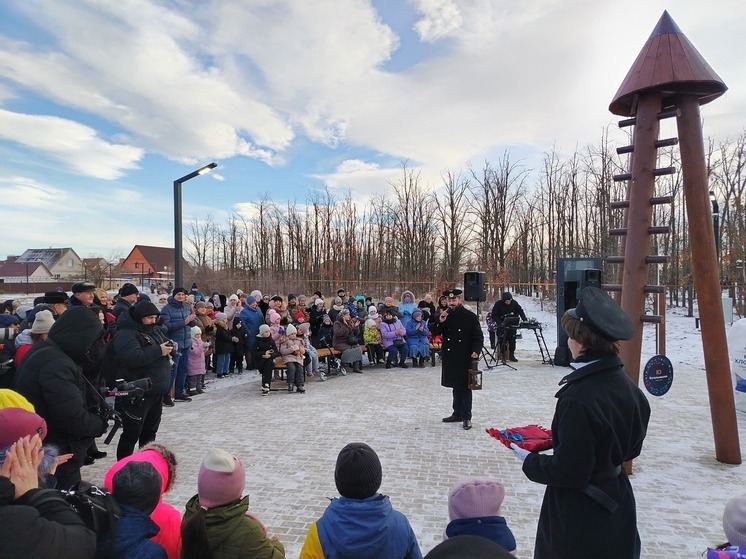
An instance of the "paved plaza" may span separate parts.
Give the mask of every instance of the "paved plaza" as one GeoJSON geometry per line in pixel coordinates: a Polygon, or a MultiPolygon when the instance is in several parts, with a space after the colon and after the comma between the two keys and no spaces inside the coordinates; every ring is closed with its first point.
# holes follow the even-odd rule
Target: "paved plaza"
{"type": "MultiPolygon", "coordinates": [[[[474,394],[474,428],[467,432],[458,424],[443,424],[440,419],[450,413],[450,390],[440,387],[440,366],[404,370],[365,366],[364,373],[331,378],[325,383],[309,379],[306,395],[276,392],[260,397],[260,382],[256,372],[210,382],[208,393],[165,410],[158,441],[172,447],[179,461],[178,480],[166,500],[181,508],[196,491],[196,478],[202,456],[209,447],[222,447],[241,457],[246,465],[250,509],[285,543],[288,558],[297,558],[310,523],[320,516],[331,498],[337,495],[333,473],[337,453],[348,441],[364,441],[378,452],[384,469],[381,492],[390,495],[393,505],[409,517],[424,554],[440,541],[447,521],[447,494],[450,486],[462,476],[477,475],[499,479],[507,489],[502,511],[517,539],[519,558],[532,558],[533,543],[544,487],[527,481],[512,453],[485,433],[485,428],[503,428],[535,423],[550,427],[558,381],[570,369],[543,364],[532,335],[519,342],[517,370],[501,367],[484,372],[484,389],[474,394]]],[[[653,410],[650,427],[641,458],[635,461],[632,479],[638,505],[638,523],[643,544],[643,557],[699,557],[708,545],[723,541],[721,518],[724,504],[731,495],[746,493],[746,466],[726,466],[715,461],[709,409],[700,347],[691,347],[691,355],[672,355],[676,369],[672,391],[660,398],[648,396],[653,410]]],[[[83,470],[84,477],[96,481],[114,461],[115,446],[102,447],[110,456],[83,470]]],[[[555,340],[547,340],[553,352],[555,340]]]]}

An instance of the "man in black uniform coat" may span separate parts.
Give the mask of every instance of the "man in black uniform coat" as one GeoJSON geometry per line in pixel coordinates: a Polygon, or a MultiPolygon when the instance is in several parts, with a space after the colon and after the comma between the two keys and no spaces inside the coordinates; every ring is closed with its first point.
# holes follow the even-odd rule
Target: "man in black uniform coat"
{"type": "Polygon", "coordinates": [[[478,359],[484,340],[480,322],[476,314],[463,307],[461,297],[462,291],[458,289],[445,290],[443,295],[448,299],[448,311],[442,311],[437,319],[433,321],[432,334],[442,334],[442,363],[441,386],[453,388],[453,412],[451,416],[442,419],[443,423],[462,422],[464,430],[472,429],[472,391],[468,387],[472,360],[478,359]]]}
{"type": "Polygon", "coordinates": [[[523,471],[530,480],[547,485],[537,529],[534,559],[579,558],[632,559],[640,558],[640,541],[636,525],[636,505],[631,485],[621,464],[640,455],[650,415],[650,407],[643,393],[624,372],[618,354],[621,340],[631,339],[633,328],[625,314],[606,293],[596,287],[587,287],[582,291],[577,307],[566,312],[561,324],[569,336],[568,344],[574,359],[573,372],[561,379],[552,426],[553,455],[530,454],[513,443],[512,447],[518,458],[523,460],[523,471]]]}
{"type": "Polygon", "coordinates": [[[501,300],[496,302],[493,306],[491,315],[494,323],[497,327],[497,334],[499,342],[499,350],[504,360],[508,359],[513,362],[518,362],[515,356],[516,342],[516,329],[508,327],[503,322],[509,318],[514,318],[517,325],[519,316],[525,322],[527,318],[520,304],[513,300],[511,293],[506,291],[502,295],[501,300]]]}

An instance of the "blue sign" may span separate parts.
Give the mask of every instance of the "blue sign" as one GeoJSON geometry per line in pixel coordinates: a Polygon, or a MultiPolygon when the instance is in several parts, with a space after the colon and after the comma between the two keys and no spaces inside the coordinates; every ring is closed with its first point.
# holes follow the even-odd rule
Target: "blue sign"
{"type": "Polygon", "coordinates": [[[645,387],[649,393],[655,396],[662,396],[668,392],[673,382],[673,367],[671,361],[664,355],[656,355],[649,360],[644,367],[643,376],[643,382],[645,387]]]}

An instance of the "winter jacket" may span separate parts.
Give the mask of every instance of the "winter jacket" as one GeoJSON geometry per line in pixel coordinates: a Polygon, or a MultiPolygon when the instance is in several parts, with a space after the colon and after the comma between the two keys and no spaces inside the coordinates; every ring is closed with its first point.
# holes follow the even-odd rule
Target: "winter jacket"
{"type": "Polygon", "coordinates": [[[400,318],[402,321],[406,328],[411,320],[412,313],[416,307],[415,297],[411,291],[404,291],[401,296],[398,308],[401,314],[400,318]]]}
{"type": "Polygon", "coordinates": [[[323,348],[327,347],[331,349],[334,335],[333,325],[325,325],[322,323],[318,333],[318,346],[316,347],[323,348]]]}
{"type": "Polygon", "coordinates": [[[461,535],[471,535],[483,537],[496,543],[511,553],[515,552],[516,548],[516,541],[512,532],[508,526],[504,517],[500,516],[487,516],[485,517],[477,517],[457,519],[450,522],[446,528],[446,536],[450,538],[461,535]]]}
{"type": "Polygon", "coordinates": [[[496,301],[492,308],[491,315],[492,320],[496,326],[500,326],[503,321],[506,317],[520,317],[523,321],[527,320],[525,313],[519,303],[512,298],[510,304],[505,304],[502,300],[496,301]]]}
{"type": "Polygon", "coordinates": [[[256,338],[259,331],[259,326],[264,323],[264,318],[259,308],[254,309],[250,306],[248,306],[242,310],[239,316],[243,325],[243,327],[247,334],[247,351],[253,350],[256,343],[256,338]]]}
{"type": "Polygon", "coordinates": [[[103,336],[102,325],[96,313],[85,307],[75,307],[62,314],[52,327],[47,339],[35,344],[25,357],[16,377],[16,390],[28,399],[34,406],[37,414],[46,420],[48,431],[44,444],[56,446],[61,454],[74,453],[66,470],[82,466],[87,450],[94,438],[102,434],[108,425],[100,416],[87,410],[85,396],[86,382],[83,376],[81,364],[86,363],[89,352],[103,336]]]}
{"type": "Polygon", "coordinates": [[[106,347],[103,367],[108,386],[113,386],[112,380],[121,378],[129,382],[144,378],[149,378],[153,384],[147,394],[162,395],[169,391],[170,385],[171,366],[168,356],[163,356],[160,345],[169,340],[157,325],[145,325],[133,318],[130,312],[126,312],[119,315],[117,332],[106,347]]]}
{"type": "Polygon", "coordinates": [[[340,351],[344,351],[356,345],[349,342],[349,337],[355,337],[359,341],[359,326],[354,326],[349,322],[344,322],[343,318],[338,317],[333,326],[333,340],[332,344],[334,348],[340,351]]]}
{"type": "Polygon", "coordinates": [[[209,344],[200,340],[194,339],[190,351],[189,360],[187,366],[187,374],[190,376],[206,374],[205,354],[209,344]]]}
{"type": "Polygon", "coordinates": [[[248,336],[238,315],[233,319],[233,326],[229,331],[232,337],[238,338],[238,342],[235,343],[233,353],[242,357],[248,348],[248,336]]]}
{"type": "Polygon", "coordinates": [[[227,324],[221,320],[216,320],[215,323],[216,329],[215,350],[215,354],[219,355],[222,354],[229,354],[233,353],[234,345],[230,331],[227,328],[227,324]]]}
{"type": "Polygon", "coordinates": [[[382,341],[380,329],[380,324],[376,328],[372,328],[366,327],[364,330],[364,343],[367,345],[372,345],[381,344],[382,341]]]}
{"type": "MultiPolygon", "coordinates": [[[[245,496],[240,501],[224,506],[207,509],[206,514],[206,528],[210,551],[210,559],[284,559],[285,555],[284,546],[281,542],[269,539],[261,523],[247,514],[249,503],[249,497],[245,496]]],[[[184,518],[185,522],[200,509],[199,499],[196,495],[187,503],[184,518]]]]}
{"type": "Polygon", "coordinates": [[[111,311],[114,317],[118,319],[119,315],[124,312],[128,312],[133,305],[126,300],[121,297],[119,297],[113,307],[111,311]]]}
{"type": "Polygon", "coordinates": [[[711,548],[707,549],[706,559],[742,559],[746,558],[746,548],[734,546],[723,546],[725,547],[711,548]]]}
{"type": "Polygon", "coordinates": [[[341,559],[345,558],[366,559],[421,559],[422,555],[414,532],[406,517],[399,511],[394,510],[388,496],[377,494],[364,500],[352,499],[342,497],[333,499],[320,519],[311,526],[298,559],[341,559]]]}
{"type": "Polygon", "coordinates": [[[149,516],[139,510],[129,506],[120,504],[123,516],[115,521],[113,547],[111,541],[111,531],[105,531],[99,536],[97,557],[109,559],[168,559],[164,548],[150,539],[158,533],[159,529],[149,516]]]}
{"type": "Polygon", "coordinates": [[[406,331],[402,323],[399,319],[396,319],[392,322],[382,321],[380,324],[380,328],[383,348],[386,349],[393,345],[395,341],[401,340],[403,343],[405,340],[405,333],[397,333],[397,330],[404,332],[406,331]]]}
{"type": "Polygon", "coordinates": [[[305,351],[304,343],[296,337],[292,338],[287,337],[280,343],[279,350],[284,363],[288,363],[293,362],[302,364],[304,359],[305,351]],[[302,355],[296,355],[295,352],[299,350],[302,355]]]}
{"type": "Polygon", "coordinates": [[[425,319],[418,321],[410,319],[406,328],[406,341],[409,349],[408,356],[413,357],[425,357],[430,355],[429,342],[428,338],[429,330],[425,319]]]}
{"type": "Polygon", "coordinates": [[[257,366],[257,368],[261,370],[261,365],[267,360],[273,361],[275,357],[279,355],[278,349],[273,339],[269,336],[265,337],[257,336],[255,346],[253,350],[253,357],[257,366]],[[269,350],[272,350],[272,355],[267,359],[264,358],[264,353],[269,350]]]}
{"type": "Polygon", "coordinates": [[[439,313],[436,312],[437,317],[434,322],[431,331],[433,335],[442,335],[442,357],[441,386],[466,390],[469,384],[469,372],[472,360],[471,354],[476,353],[478,357],[481,352],[484,340],[481,324],[476,314],[461,305],[449,310],[447,319],[443,322],[439,322],[439,313]]]}
{"type": "Polygon", "coordinates": [[[199,324],[196,318],[187,324],[185,321],[187,317],[193,313],[192,307],[188,303],[178,301],[170,296],[167,303],[161,310],[161,314],[160,323],[164,329],[168,337],[178,343],[179,351],[191,348],[191,327],[199,324]]]}
{"type": "MultiPolygon", "coordinates": [[[[553,455],[530,453],[524,460],[522,468],[528,478],[546,486],[537,529],[535,557],[572,558],[601,556],[611,559],[627,559],[640,557],[640,543],[636,523],[636,504],[629,480],[621,464],[640,455],[650,415],[650,407],[643,393],[622,370],[622,362],[617,355],[607,355],[582,365],[574,363],[575,370],[561,380],[552,427],[553,455]],[[590,487],[602,493],[619,507],[614,512],[585,492],[590,487]]],[[[585,360],[591,357],[583,355],[581,359],[585,360]]]]}
{"type": "Polygon", "coordinates": [[[163,496],[170,488],[174,481],[175,473],[175,466],[171,466],[163,455],[158,449],[158,445],[148,445],[141,450],[115,463],[106,473],[104,479],[104,484],[107,490],[112,491],[112,481],[115,474],[128,463],[134,461],[150,462],[161,476],[161,494],[158,504],[150,517],[160,529],[151,539],[162,546],[165,550],[169,559],[179,559],[181,550],[181,538],[180,534],[181,520],[181,513],[173,506],[163,501],[163,496]]]}
{"type": "Polygon", "coordinates": [[[308,308],[309,319],[308,320],[311,326],[311,331],[312,335],[317,336],[323,321],[323,317],[327,314],[323,304],[319,306],[314,305],[308,308]]]}
{"type": "Polygon", "coordinates": [[[0,476],[0,557],[7,558],[42,559],[66,559],[72,557],[79,559],[92,559],[96,552],[96,534],[87,527],[79,515],[72,510],[59,491],[52,489],[31,489],[14,501],[14,486],[8,478],[0,476]]]}

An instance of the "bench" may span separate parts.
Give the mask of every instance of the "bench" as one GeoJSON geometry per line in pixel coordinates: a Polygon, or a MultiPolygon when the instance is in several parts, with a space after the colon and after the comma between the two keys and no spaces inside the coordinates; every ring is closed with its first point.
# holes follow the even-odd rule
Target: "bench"
{"type": "MultiPolygon", "coordinates": [[[[317,348],[316,349],[319,360],[334,356],[339,357],[343,352],[331,347],[317,348]]],[[[275,360],[273,368],[273,377],[276,372],[280,373],[280,377],[283,381],[285,378],[285,372],[287,368],[281,356],[277,356],[275,360]]],[[[360,346],[363,353],[367,353],[367,348],[364,344],[360,346]]],[[[331,368],[327,359],[327,374],[331,373],[331,368]]]]}
{"type": "MultiPolygon", "coordinates": [[[[436,355],[442,351],[442,347],[441,344],[435,344],[431,343],[429,347],[430,347],[430,356],[431,366],[435,367],[436,363],[436,355]]],[[[442,361],[442,357],[441,355],[441,359],[442,361]]]]}

